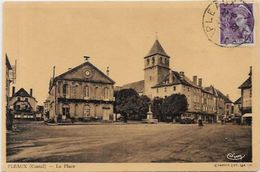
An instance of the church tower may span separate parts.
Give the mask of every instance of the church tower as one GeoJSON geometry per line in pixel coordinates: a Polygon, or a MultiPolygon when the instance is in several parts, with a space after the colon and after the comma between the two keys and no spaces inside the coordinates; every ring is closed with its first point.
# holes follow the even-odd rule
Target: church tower
{"type": "Polygon", "coordinates": [[[152,94],[152,87],[159,83],[169,74],[170,68],[169,69],[170,56],[168,56],[162,47],[157,38],[148,54],[144,58],[144,83],[145,81],[144,88],[144,94],[151,98],[153,97],[152,94]]]}

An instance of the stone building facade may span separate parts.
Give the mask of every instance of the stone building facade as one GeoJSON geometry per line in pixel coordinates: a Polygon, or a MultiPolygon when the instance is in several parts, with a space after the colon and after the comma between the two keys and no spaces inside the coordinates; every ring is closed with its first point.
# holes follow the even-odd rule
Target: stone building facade
{"type": "Polygon", "coordinates": [[[239,88],[241,91],[241,104],[242,110],[241,108],[242,114],[242,115],[246,113],[252,113],[252,67],[250,67],[249,78],[248,76],[247,80],[242,83],[239,88]]]}
{"type": "Polygon", "coordinates": [[[234,103],[234,115],[237,116],[241,116],[241,100],[242,98],[241,97],[237,99],[234,103]]]}
{"type": "Polygon", "coordinates": [[[239,86],[239,88],[241,91],[241,108],[242,120],[241,118],[242,123],[251,125],[252,121],[252,67],[250,67],[249,77],[239,86]]]}
{"type": "Polygon", "coordinates": [[[13,87],[12,93],[12,97],[10,98],[9,107],[13,112],[14,114],[14,118],[21,119],[33,119],[35,118],[35,114],[37,110],[37,101],[33,96],[33,91],[34,90],[30,89],[30,94],[23,88],[19,89],[16,93],[15,91],[15,87],[13,87]]]}
{"type": "Polygon", "coordinates": [[[183,71],[178,72],[170,69],[170,57],[165,51],[158,40],[156,40],[148,54],[144,58],[144,80],[124,85],[122,88],[129,88],[138,89],[139,94],[147,95],[151,99],[156,97],[160,97],[164,98],[173,94],[178,94],[176,93],[184,94],[186,97],[189,105],[187,112],[182,116],[187,116],[193,118],[198,118],[199,115],[205,120],[212,121],[216,121],[221,119],[225,114],[225,109],[225,105],[227,101],[231,102],[222,92],[212,86],[208,87],[203,87],[202,82],[202,78],[198,78],[198,76],[193,76],[193,80],[191,80],[187,77],[183,71]],[[141,94],[140,90],[144,91],[141,94]],[[143,87],[143,89],[140,88],[143,87]]]}
{"type": "Polygon", "coordinates": [[[113,113],[113,104],[114,100],[113,91],[115,82],[88,61],[54,78],[50,83],[49,92],[48,105],[49,113],[49,118],[56,121],[59,119],[64,120],[73,118],[76,119],[82,119],[93,118],[105,120],[110,120],[113,113]]]}

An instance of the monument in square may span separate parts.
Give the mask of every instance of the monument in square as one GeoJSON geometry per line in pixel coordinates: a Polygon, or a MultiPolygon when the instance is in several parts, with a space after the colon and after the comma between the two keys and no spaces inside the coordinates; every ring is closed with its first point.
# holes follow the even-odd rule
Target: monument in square
{"type": "Polygon", "coordinates": [[[146,119],[141,120],[144,122],[142,123],[158,123],[158,119],[155,119],[153,116],[153,112],[151,110],[151,103],[149,103],[149,111],[147,113],[146,119]]]}

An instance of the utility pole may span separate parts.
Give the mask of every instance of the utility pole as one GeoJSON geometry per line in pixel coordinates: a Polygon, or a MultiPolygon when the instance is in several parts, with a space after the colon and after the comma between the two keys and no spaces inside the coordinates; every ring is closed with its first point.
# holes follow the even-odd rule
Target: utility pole
{"type": "Polygon", "coordinates": [[[54,88],[54,112],[56,117],[57,112],[56,111],[57,107],[56,109],[56,87],[54,83],[55,75],[55,66],[53,66],[53,72],[52,85],[54,88]]]}

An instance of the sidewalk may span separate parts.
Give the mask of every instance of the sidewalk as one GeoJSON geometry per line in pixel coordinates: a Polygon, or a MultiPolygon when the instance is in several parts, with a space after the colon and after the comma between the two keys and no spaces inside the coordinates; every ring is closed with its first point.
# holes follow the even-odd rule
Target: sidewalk
{"type": "MultiPolygon", "coordinates": [[[[143,121],[129,121],[126,123],[122,122],[124,121],[110,122],[100,122],[102,121],[96,122],[83,122],[77,121],[79,122],[69,123],[47,123],[45,122],[46,125],[50,126],[65,125],[120,125],[135,124],[144,124],[144,125],[148,123],[143,123],[143,121]]],[[[172,123],[160,122],[157,124],[174,124],[172,123]]]]}

